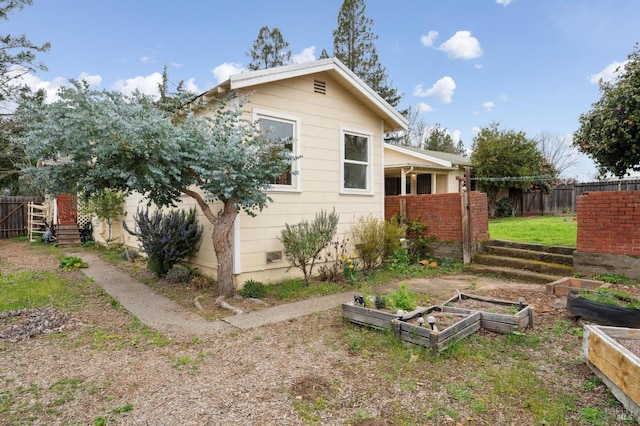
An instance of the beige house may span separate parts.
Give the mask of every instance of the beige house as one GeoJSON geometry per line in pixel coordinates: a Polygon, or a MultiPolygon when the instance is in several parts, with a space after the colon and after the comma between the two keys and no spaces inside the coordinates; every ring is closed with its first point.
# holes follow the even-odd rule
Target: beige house
{"type": "MultiPolygon", "coordinates": [[[[295,224],[303,219],[312,220],[321,209],[328,211],[334,210],[340,215],[339,237],[349,234],[351,226],[361,215],[372,215],[384,219],[384,133],[405,130],[407,126],[407,120],[337,59],[329,59],[232,75],[228,80],[201,95],[206,98],[213,98],[232,91],[249,96],[249,101],[244,107],[249,118],[278,137],[292,137],[291,150],[300,157],[291,168],[298,173],[286,173],[267,191],[273,202],[254,218],[242,213],[236,219],[233,230],[234,273],[237,288],[250,278],[265,282],[302,275],[297,269],[290,269],[283,252],[283,246],[277,238],[286,224],[295,224]]],[[[202,272],[215,275],[217,264],[211,238],[212,229],[208,221],[202,215],[199,221],[205,228],[200,249],[192,263],[202,272]]],[[[138,206],[146,203],[142,196],[132,196],[127,201],[127,224],[133,229],[133,216],[138,206]]],[[[126,244],[136,248],[137,242],[135,238],[123,232],[122,236],[126,244]]],[[[183,197],[182,207],[196,206],[190,197],[183,197]]]]}
{"type": "Polygon", "coordinates": [[[460,182],[456,177],[463,177],[465,173],[465,167],[472,166],[469,158],[464,157],[453,154],[385,143],[384,150],[385,195],[430,194],[436,194],[456,192],[460,191],[460,182]]]}

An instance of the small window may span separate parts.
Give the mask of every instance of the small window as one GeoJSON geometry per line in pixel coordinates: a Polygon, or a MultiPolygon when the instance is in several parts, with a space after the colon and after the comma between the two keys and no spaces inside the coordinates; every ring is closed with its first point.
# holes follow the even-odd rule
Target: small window
{"type": "MultiPolygon", "coordinates": [[[[290,150],[294,156],[299,156],[299,121],[297,118],[264,111],[258,111],[254,110],[254,120],[257,121],[259,128],[263,136],[272,141],[285,141],[285,149],[290,150]]],[[[272,186],[271,190],[299,190],[300,186],[298,177],[299,173],[293,173],[294,169],[299,171],[300,162],[296,160],[292,164],[287,170],[283,170],[282,174],[270,182],[272,186]]]]}
{"type": "Polygon", "coordinates": [[[371,174],[372,170],[371,163],[371,135],[362,134],[358,134],[354,132],[342,131],[342,138],[341,148],[342,160],[342,190],[346,192],[365,192],[369,193],[371,190],[371,174]]]}

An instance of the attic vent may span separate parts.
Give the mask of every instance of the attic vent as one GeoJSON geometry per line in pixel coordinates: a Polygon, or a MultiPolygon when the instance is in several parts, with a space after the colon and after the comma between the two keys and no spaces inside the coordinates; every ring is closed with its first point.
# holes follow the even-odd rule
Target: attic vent
{"type": "Polygon", "coordinates": [[[326,93],[326,82],[315,80],[314,81],[314,92],[317,93],[325,95],[326,93]]]}

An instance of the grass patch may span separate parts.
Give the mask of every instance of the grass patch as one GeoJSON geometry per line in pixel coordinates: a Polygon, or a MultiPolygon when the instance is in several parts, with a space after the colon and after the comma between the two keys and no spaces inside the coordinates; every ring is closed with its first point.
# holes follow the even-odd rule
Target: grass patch
{"type": "Polygon", "coordinates": [[[266,298],[271,297],[278,300],[285,301],[290,301],[299,300],[343,292],[355,288],[349,285],[322,281],[318,282],[305,283],[303,279],[292,279],[286,280],[266,286],[266,298]]]}
{"type": "Polygon", "coordinates": [[[534,217],[521,217],[496,219],[489,222],[489,232],[492,239],[497,239],[540,244],[550,246],[561,246],[576,247],[577,235],[577,222],[573,220],[566,221],[567,216],[538,216],[534,217]]]}
{"type": "Polygon", "coordinates": [[[63,308],[78,309],[81,298],[79,296],[87,285],[88,281],[76,282],[65,279],[55,274],[43,271],[27,271],[6,274],[0,276],[0,310],[6,310],[52,306],[56,308],[63,308]]]}

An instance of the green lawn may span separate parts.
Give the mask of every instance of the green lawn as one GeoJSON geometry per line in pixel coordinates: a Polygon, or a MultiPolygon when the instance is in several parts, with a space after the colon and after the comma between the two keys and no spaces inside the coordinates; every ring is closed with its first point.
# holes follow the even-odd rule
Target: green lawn
{"type": "Polygon", "coordinates": [[[506,218],[490,220],[489,225],[489,231],[491,239],[509,240],[513,241],[535,243],[546,245],[554,245],[575,247],[577,235],[577,223],[574,216],[538,216],[534,217],[526,217],[506,218]]]}

